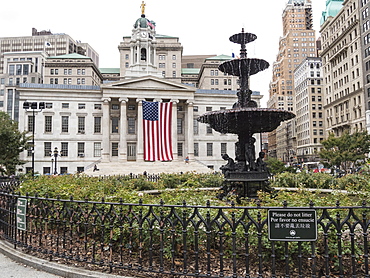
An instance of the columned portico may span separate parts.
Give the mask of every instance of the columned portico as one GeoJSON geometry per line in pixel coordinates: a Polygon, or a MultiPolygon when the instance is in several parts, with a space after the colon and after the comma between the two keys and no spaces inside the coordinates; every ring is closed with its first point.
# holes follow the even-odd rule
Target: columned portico
{"type": "Polygon", "coordinates": [[[127,133],[127,114],[126,110],[128,99],[126,98],[119,98],[120,104],[120,133],[119,152],[119,161],[123,162],[128,160],[127,159],[127,139],[126,141],[127,133]]]}
{"type": "Polygon", "coordinates": [[[102,129],[102,133],[106,136],[103,136],[102,143],[102,161],[106,162],[110,161],[110,113],[110,109],[109,109],[111,98],[104,98],[102,99],[103,103],[103,110],[102,129]]]}

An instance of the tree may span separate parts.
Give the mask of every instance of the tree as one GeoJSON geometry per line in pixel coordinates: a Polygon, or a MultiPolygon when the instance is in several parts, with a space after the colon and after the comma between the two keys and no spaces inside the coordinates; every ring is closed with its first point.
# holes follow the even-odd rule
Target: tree
{"type": "Polygon", "coordinates": [[[8,114],[4,112],[0,112],[0,175],[11,175],[15,173],[17,166],[25,163],[19,159],[19,154],[27,148],[28,143],[27,143],[30,138],[27,134],[27,132],[21,132],[18,130],[18,126],[17,122],[13,121],[8,114]]]}
{"type": "Polygon", "coordinates": [[[295,173],[296,171],[297,170],[293,167],[289,166],[287,167],[284,162],[283,162],[276,158],[270,157],[269,156],[266,160],[267,166],[270,173],[274,175],[280,173],[284,172],[288,172],[295,173]]]}
{"type": "Polygon", "coordinates": [[[328,139],[322,141],[321,143],[323,147],[319,153],[320,157],[325,160],[326,160],[325,164],[330,167],[332,166],[336,166],[345,170],[356,165],[360,161],[364,161],[370,149],[370,135],[365,131],[360,132],[356,132],[352,134],[346,133],[339,137],[335,137],[334,133],[330,133],[328,139]]]}

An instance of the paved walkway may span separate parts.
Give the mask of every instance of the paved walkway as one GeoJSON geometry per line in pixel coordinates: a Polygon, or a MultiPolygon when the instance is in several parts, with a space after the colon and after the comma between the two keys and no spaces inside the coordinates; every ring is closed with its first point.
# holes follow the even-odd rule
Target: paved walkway
{"type": "Polygon", "coordinates": [[[49,278],[60,277],[62,276],[57,276],[49,273],[40,271],[26,265],[18,263],[12,260],[1,253],[0,254],[0,277],[5,278],[49,278]]]}
{"type": "Polygon", "coordinates": [[[0,240],[0,278],[55,278],[59,277],[76,278],[129,278],[129,277],[114,275],[93,271],[89,271],[81,268],[73,267],[45,260],[23,253],[18,249],[14,249],[12,245],[3,240],[0,240]]]}

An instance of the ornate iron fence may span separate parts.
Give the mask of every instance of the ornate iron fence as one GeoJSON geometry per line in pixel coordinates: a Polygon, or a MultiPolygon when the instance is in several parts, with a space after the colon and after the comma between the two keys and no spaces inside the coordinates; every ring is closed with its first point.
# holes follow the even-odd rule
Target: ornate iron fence
{"type": "Polygon", "coordinates": [[[268,237],[268,211],[277,207],[239,207],[233,206],[215,207],[208,203],[204,206],[190,206],[185,203],[177,205],[153,204],[129,204],[122,201],[117,203],[97,202],[41,198],[32,196],[23,196],[2,192],[0,196],[0,231],[3,238],[22,248],[43,254],[51,259],[58,257],[63,259],[102,266],[111,269],[123,269],[142,272],[201,277],[369,277],[369,220],[370,207],[365,204],[358,207],[341,207],[338,202],[334,207],[316,207],[312,204],[306,208],[289,208],[286,204],[280,209],[290,209],[315,210],[317,214],[317,240],[308,242],[304,241],[271,241],[268,237]],[[25,230],[17,230],[17,198],[27,198],[27,226],[25,230]]]}

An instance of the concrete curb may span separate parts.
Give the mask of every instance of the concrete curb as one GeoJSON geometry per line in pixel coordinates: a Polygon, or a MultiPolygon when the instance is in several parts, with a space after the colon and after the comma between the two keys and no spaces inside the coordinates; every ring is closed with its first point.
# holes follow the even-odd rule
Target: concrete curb
{"type": "Polygon", "coordinates": [[[72,267],[38,258],[24,253],[18,250],[19,249],[14,249],[12,245],[4,240],[0,240],[0,252],[12,260],[17,262],[34,268],[41,271],[53,274],[59,276],[69,278],[131,278],[133,277],[122,276],[87,270],[75,267],[72,267]]]}

